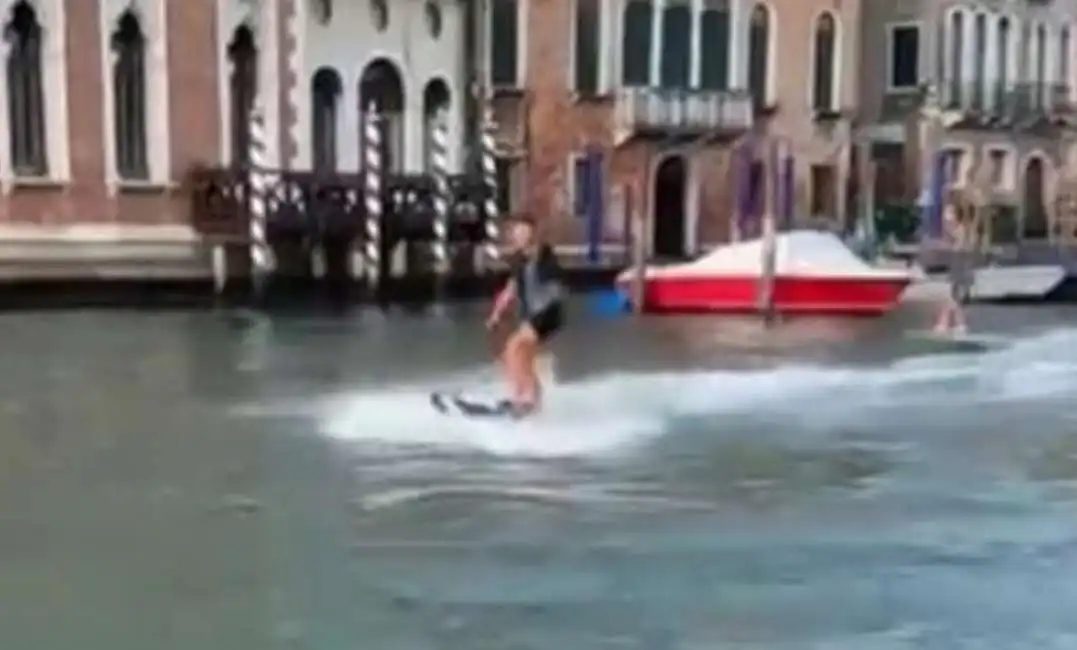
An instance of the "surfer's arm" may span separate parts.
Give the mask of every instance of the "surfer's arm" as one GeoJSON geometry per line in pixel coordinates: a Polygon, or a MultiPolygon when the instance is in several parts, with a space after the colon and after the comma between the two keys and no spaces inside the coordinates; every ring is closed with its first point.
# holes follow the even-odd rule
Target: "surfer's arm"
{"type": "Polygon", "coordinates": [[[497,323],[502,317],[504,313],[513,303],[516,298],[516,286],[514,278],[510,278],[505,285],[497,295],[494,302],[488,322],[497,323]]]}

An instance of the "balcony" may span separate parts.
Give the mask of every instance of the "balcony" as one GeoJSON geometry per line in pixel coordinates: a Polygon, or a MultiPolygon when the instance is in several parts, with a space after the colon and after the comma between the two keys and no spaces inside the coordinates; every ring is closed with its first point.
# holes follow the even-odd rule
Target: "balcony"
{"type": "Polygon", "coordinates": [[[754,119],[753,102],[747,91],[644,88],[622,88],[615,95],[615,123],[619,144],[634,138],[670,139],[723,138],[735,137],[753,127],[754,119]]]}
{"type": "MultiPolygon", "coordinates": [[[[939,101],[943,110],[957,114],[961,128],[1005,129],[1047,126],[1069,122],[1077,118],[1077,103],[1073,99],[1072,88],[1065,84],[1003,84],[999,83],[985,84],[946,82],[939,86],[939,101]]],[[[884,121],[904,119],[909,113],[920,110],[924,99],[924,93],[890,93],[883,98],[881,116],[884,121]]]]}
{"type": "Polygon", "coordinates": [[[1008,86],[1004,84],[976,84],[956,83],[945,83],[941,88],[940,101],[943,109],[960,113],[987,126],[1018,126],[1039,123],[1048,123],[1077,115],[1071,87],[1065,84],[1027,83],[1008,86]]]}

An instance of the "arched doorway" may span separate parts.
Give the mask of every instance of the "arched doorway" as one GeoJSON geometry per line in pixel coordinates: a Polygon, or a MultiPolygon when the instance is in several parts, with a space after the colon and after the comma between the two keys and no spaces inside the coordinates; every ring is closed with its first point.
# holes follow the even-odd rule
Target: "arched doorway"
{"type": "Polygon", "coordinates": [[[1027,238],[1046,238],[1048,229],[1046,209],[1044,198],[1044,171],[1042,158],[1034,157],[1027,162],[1024,176],[1023,199],[1023,236],[1027,238]]]}
{"type": "Polygon", "coordinates": [[[382,119],[382,135],[385,148],[384,167],[389,170],[398,171],[403,170],[405,145],[404,136],[404,118],[405,92],[401,74],[395,65],[387,59],[376,59],[365,67],[359,81],[361,139],[360,143],[362,148],[362,132],[365,128],[365,116],[372,106],[379,112],[382,119]]]}
{"type": "Polygon", "coordinates": [[[686,243],[686,231],[687,164],[682,156],[671,156],[664,159],[657,168],[655,173],[652,223],[653,233],[652,242],[654,257],[681,259],[687,256],[686,243]]]}

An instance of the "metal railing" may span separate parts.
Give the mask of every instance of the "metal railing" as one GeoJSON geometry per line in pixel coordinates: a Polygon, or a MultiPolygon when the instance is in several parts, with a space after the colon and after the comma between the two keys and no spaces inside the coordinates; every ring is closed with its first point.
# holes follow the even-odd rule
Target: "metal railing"
{"type": "Polygon", "coordinates": [[[716,131],[740,132],[752,128],[754,115],[751,97],[746,91],[729,90],[675,89],[651,88],[623,88],[617,91],[615,98],[615,113],[618,126],[624,129],[654,131],[668,131],[672,133],[702,133],[716,131]]]}
{"type": "Polygon", "coordinates": [[[941,85],[941,104],[944,109],[965,111],[1016,118],[1071,112],[1074,108],[1073,90],[1068,84],[1050,83],[1030,83],[1012,84],[996,82],[972,83],[957,81],[948,81],[941,85]]]}

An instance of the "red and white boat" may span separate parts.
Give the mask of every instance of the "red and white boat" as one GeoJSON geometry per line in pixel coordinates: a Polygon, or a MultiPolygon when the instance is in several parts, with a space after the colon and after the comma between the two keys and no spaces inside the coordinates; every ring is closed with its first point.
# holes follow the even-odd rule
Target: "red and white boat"
{"type": "MultiPolygon", "coordinates": [[[[874,316],[886,314],[897,305],[905,289],[914,279],[909,270],[876,268],[856,256],[842,241],[832,234],[813,231],[793,231],[776,235],[773,292],[774,310],[780,313],[804,315],[853,315],[874,316]]],[[[745,313],[758,311],[764,264],[764,248],[762,240],[756,239],[721,247],[689,263],[651,266],[644,269],[644,311],[655,313],[745,313]]],[[[627,269],[617,279],[619,288],[627,292],[636,276],[635,269],[627,269]]]]}

